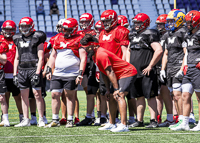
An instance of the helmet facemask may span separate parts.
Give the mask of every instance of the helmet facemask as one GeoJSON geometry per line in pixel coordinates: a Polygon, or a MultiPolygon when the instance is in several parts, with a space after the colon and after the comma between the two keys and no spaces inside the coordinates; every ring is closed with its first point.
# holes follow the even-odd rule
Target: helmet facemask
{"type": "Polygon", "coordinates": [[[3,27],[2,32],[4,36],[4,37],[8,38],[12,38],[13,36],[14,34],[15,36],[16,30],[15,28],[4,28],[3,27]]]}
{"type": "Polygon", "coordinates": [[[144,29],[143,24],[144,26],[144,22],[135,20],[131,21],[133,22],[133,29],[138,32],[142,31],[144,29]]]}
{"type": "MultiPolygon", "coordinates": [[[[104,19],[106,20],[101,20],[101,21],[103,25],[105,30],[108,31],[109,31],[112,26],[112,24],[113,26],[115,22],[112,21],[115,19],[104,19]]],[[[116,20],[116,22],[117,22],[117,21],[116,20]]]]}
{"type": "Polygon", "coordinates": [[[161,33],[166,31],[165,27],[165,23],[156,23],[157,25],[156,29],[160,32],[161,32],[161,33]]]}
{"type": "Polygon", "coordinates": [[[62,29],[62,33],[63,33],[65,38],[70,38],[72,35],[74,31],[74,29],[73,28],[69,28],[63,27],[62,29]]]}
{"type": "Polygon", "coordinates": [[[31,25],[21,24],[19,27],[20,32],[24,35],[26,36],[27,35],[30,33],[31,33],[31,29],[32,29],[31,25]]]}
{"type": "Polygon", "coordinates": [[[80,28],[84,30],[89,29],[92,21],[84,20],[83,20],[79,22],[80,28]]]}

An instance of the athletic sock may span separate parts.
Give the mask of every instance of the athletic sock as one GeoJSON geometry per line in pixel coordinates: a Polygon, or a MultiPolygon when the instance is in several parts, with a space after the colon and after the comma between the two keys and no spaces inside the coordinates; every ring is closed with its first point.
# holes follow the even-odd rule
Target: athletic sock
{"type": "Polygon", "coordinates": [[[129,120],[133,121],[134,120],[135,120],[134,116],[129,116],[129,120]]]}
{"type": "Polygon", "coordinates": [[[86,116],[87,118],[91,118],[91,114],[87,114],[86,116]]]}
{"type": "Polygon", "coordinates": [[[183,116],[183,122],[182,122],[185,126],[188,125],[189,121],[189,117],[187,116],[183,116]]]}
{"type": "Polygon", "coordinates": [[[173,121],[173,114],[167,114],[167,120],[171,122],[173,121]]]}
{"type": "Polygon", "coordinates": [[[3,118],[4,120],[8,120],[8,114],[3,114],[3,118]]]}
{"type": "Polygon", "coordinates": [[[54,120],[58,121],[59,119],[59,114],[53,114],[52,116],[52,120],[54,120]]]}
{"type": "Polygon", "coordinates": [[[183,119],[183,115],[179,115],[179,118],[177,119],[182,120],[183,119]]]}
{"type": "Polygon", "coordinates": [[[68,120],[73,120],[73,116],[69,115],[68,114],[67,120],[70,121],[68,120]]]}
{"type": "Polygon", "coordinates": [[[36,112],[32,112],[31,114],[32,116],[36,116],[36,112]]]}
{"type": "Polygon", "coordinates": [[[101,116],[101,111],[97,111],[97,117],[100,118],[101,116]]]}

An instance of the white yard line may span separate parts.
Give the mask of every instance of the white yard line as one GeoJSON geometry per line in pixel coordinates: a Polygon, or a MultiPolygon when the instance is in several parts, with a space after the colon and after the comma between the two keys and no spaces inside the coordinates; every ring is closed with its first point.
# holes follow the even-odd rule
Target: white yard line
{"type": "Polygon", "coordinates": [[[200,133],[195,132],[197,133],[175,133],[171,132],[173,133],[140,133],[124,134],[97,134],[81,135],[54,135],[38,136],[0,136],[0,138],[36,138],[51,137],[76,137],[74,136],[78,137],[93,136],[131,136],[135,135],[139,136],[144,135],[200,135],[200,133]]]}

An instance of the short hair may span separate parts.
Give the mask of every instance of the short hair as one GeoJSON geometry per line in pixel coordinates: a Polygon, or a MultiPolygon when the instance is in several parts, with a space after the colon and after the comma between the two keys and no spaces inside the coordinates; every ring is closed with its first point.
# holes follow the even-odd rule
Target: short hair
{"type": "Polygon", "coordinates": [[[89,34],[85,34],[85,36],[80,40],[80,44],[84,46],[88,44],[90,42],[98,43],[98,41],[93,35],[89,34]]]}

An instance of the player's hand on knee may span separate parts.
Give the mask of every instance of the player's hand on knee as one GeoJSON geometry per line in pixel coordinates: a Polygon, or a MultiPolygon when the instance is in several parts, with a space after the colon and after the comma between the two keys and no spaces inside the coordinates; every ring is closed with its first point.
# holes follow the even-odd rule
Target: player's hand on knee
{"type": "Polygon", "coordinates": [[[120,96],[119,94],[119,90],[115,90],[117,91],[114,91],[113,96],[115,100],[119,100],[120,96]]]}
{"type": "Polygon", "coordinates": [[[17,75],[16,75],[14,76],[13,77],[13,84],[18,87],[19,86],[18,79],[17,75]]]}
{"type": "Polygon", "coordinates": [[[31,85],[34,86],[38,85],[40,81],[40,75],[39,74],[35,74],[32,78],[31,81],[31,85]]]}

